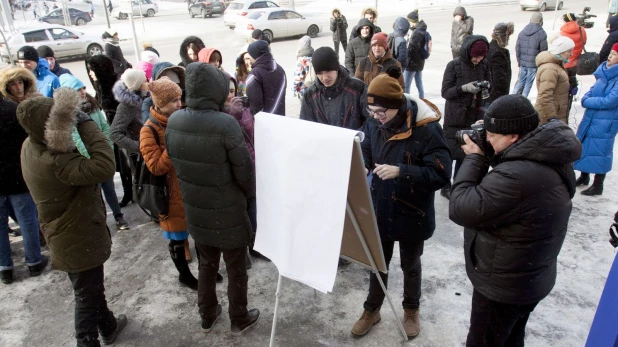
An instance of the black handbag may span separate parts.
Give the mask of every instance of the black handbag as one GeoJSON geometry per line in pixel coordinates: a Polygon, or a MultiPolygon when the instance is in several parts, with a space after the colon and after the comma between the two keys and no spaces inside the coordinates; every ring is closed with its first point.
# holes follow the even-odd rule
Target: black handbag
{"type": "MultiPolygon", "coordinates": [[[[594,73],[600,64],[599,58],[599,54],[595,52],[586,52],[584,44],[583,47],[583,52],[580,56],[576,68],[576,75],[590,75],[594,73]]],[[[584,43],[583,38],[580,26],[579,30],[580,34],[580,38],[582,39],[582,44],[584,43]]]]}
{"type": "MultiPolygon", "coordinates": [[[[135,174],[133,184],[133,196],[134,200],[147,215],[153,219],[162,220],[167,219],[169,211],[169,190],[167,186],[167,175],[156,176],[149,171],[144,159],[140,152],[137,157],[137,161],[135,169],[135,174]]],[[[159,137],[157,132],[151,125],[144,125],[150,128],[155,137],[155,141],[159,146],[159,137]]]]}

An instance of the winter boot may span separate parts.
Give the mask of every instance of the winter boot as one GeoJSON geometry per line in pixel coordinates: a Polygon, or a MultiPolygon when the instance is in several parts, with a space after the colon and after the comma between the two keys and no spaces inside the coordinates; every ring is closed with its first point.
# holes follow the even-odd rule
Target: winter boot
{"type": "Polygon", "coordinates": [[[405,332],[409,339],[416,337],[420,332],[419,309],[404,309],[404,320],[403,324],[405,332]]]}
{"type": "Polygon", "coordinates": [[[441,196],[442,196],[448,200],[450,200],[450,196],[451,184],[446,185],[448,186],[443,187],[440,191],[441,196]]]}
{"type": "Polygon", "coordinates": [[[220,316],[222,312],[222,306],[219,304],[217,304],[216,312],[215,312],[214,316],[207,316],[200,314],[201,316],[201,325],[203,333],[207,333],[211,332],[213,326],[216,322],[220,316]]]}
{"type": "Polygon", "coordinates": [[[118,230],[126,230],[130,229],[130,227],[127,221],[124,219],[123,214],[119,214],[119,215],[115,217],[116,223],[118,230]]]}
{"type": "Polygon", "coordinates": [[[180,283],[194,290],[198,290],[198,281],[192,274],[189,268],[185,256],[184,243],[174,245],[170,244],[169,249],[170,255],[179,273],[178,279],[180,283]]]}
{"type": "Polygon", "coordinates": [[[231,323],[231,330],[232,334],[237,336],[240,335],[255,325],[259,319],[260,313],[258,309],[252,309],[247,312],[242,318],[234,318],[231,323]]]}
{"type": "Polygon", "coordinates": [[[372,312],[365,310],[361,317],[354,325],[352,329],[352,334],[359,337],[367,334],[373,326],[381,321],[380,310],[379,308],[372,312]]]}
{"type": "Polygon", "coordinates": [[[598,195],[602,195],[603,189],[603,183],[605,178],[605,174],[595,174],[593,183],[590,188],[587,189],[582,191],[581,192],[582,195],[591,196],[598,195]]]}
{"type": "Polygon", "coordinates": [[[4,284],[11,284],[13,281],[13,270],[11,269],[7,270],[1,270],[0,273],[0,281],[4,284]]]}
{"type": "Polygon", "coordinates": [[[39,276],[43,271],[46,267],[48,265],[49,259],[46,255],[42,255],[42,260],[39,264],[31,266],[28,266],[30,275],[32,277],[39,276]]]}
{"type": "Polygon", "coordinates": [[[579,177],[576,181],[576,186],[580,186],[584,185],[586,186],[589,184],[590,180],[590,175],[591,174],[582,172],[579,177]]]}
{"type": "Polygon", "coordinates": [[[115,340],[118,334],[127,324],[127,319],[126,315],[122,314],[121,314],[116,317],[116,322],[117,326],[115,331],[112,333],[106,336],[105,335],[101,335],[101,337],[103,344],[107,345],[111,345],[115,340]]]}
{"type": "Polygon", "coordinates": [[[188,239],[186,239],[184,243],[185,256],[187,263],[191,263],[192,259],[191,252],[190,253],[190,248],[188,239]]]}

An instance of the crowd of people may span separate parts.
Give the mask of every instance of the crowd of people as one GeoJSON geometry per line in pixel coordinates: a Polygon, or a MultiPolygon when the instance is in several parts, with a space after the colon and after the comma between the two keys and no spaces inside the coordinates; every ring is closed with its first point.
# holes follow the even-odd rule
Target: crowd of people
{"type": "MultiPolygon", "coordinates": [[[[462,6],[453,12],[451,43],[452,59],[446,66],[440,94],[447,101],[443,112],[424,96],[422,69],[432,50],[431,36],[417,9],[394,21],[390,35],[377,26],[377,11],[366,8],[348,37],[348,21],[339,8],[332,11],[333,47],[313,48],[307,35],[300,40],[292,90],[301,101],[300,119],[365,132],[362,149],[385,259],[388,266],[398,241],[404,280],[404,329],[410,339],[420,333],[421,259],[425,243],[435,232],[435,191],[449,200],[449,218],[464,228],[466,270],[474,288],[467,346],[522,346],[528,317],[538,303],[549,294],[556,280],[556,261],[566,234],[576,187],[594,182],[582,195],[602,195],[604,175],[611,170],[618,106],[618,15],[609,19],[610,34],[601,52],[608,53],[594,74],[598,82],[581,98],[585,113],[576,135],[568,125],[572,98],[577,92],[576,66],[587,36],[575,14],[565,14],[561,35],[549,38],[542,27],[543,16],[536,12],[518,36],[514,55],[521,70],[512,89],[511,53],[507,48],[514,23],[496,23],[490,39],[474,33],[474,20],[462,6]],[[534,106],[527,98],[534,81],[539,92],[534,106]],[[345,53],[345,67],[339,64],[339,44],[345,53]],[[418,93],[409,92],[414,79],[418,93]],[[576,180],[574,168],[582,173],[576,180]]],[[[87,94],[85,84],[58,63],[50,46],[22,46],[17,53],[19,66],[0,70],[0,179],[0,279],[7,285],[14,280],[8,229],[9,211],[22,230],[26,262],[32,276],[41,275],[49,260],[41,254],[39,228],[50,249],[52,268],[67,272],[75,291],[75,327],[78,346],[99,346],[99,333],[104,344],[112,343],[127,323],[126,315],[113,315],[104,298],[103,267],[112,250],[103,200],[109,205],[119,230],[130,229],[121,209],[135,201],[136,167],[142,162],[152,175],[165,177],[167,213],[151,217],[159,224],[181,284],[197,292],[202,329],[209,333],[223,310],[216,296],[216,283],[224,280],[218,272],[221,254],[227,267],[229,312],[232,333],[240,335],[258,322],[260,310],[248,308],[247,269],[251,269],[251,257],[268,260],[253,248],[256,231],[254,116],[261,111],[286,116],[287,77],[259,29],[236,56],[234,73],[224,72],[222,53],[195,36],[186,37],[179,48],[180,64],[160,61],[158,51],[146,42],[135,69],[123,56],[117,33],[104,33],[105,54],[88,58],[84,64],[96,95],[87,94]],[[187,265],[192,259],[188,238],[193,237],[199,272],[196,279],[187,265]],[[114,186],[114,173],[119,172],[124,194],[119,202],[114,186]]],[[[352,327],[352,335],[363,336],[378,322],[385,295],[375,274],[371,274],[362,316],[352,327]]],[[[380,272],[381,281],[388,284],[388,275],[380,272]]]]}

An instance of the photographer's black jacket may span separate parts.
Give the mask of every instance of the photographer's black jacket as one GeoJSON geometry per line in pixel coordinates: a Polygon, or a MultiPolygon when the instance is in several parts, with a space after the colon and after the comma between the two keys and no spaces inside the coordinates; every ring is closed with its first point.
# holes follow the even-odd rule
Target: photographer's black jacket
{"type": "Polygon", "coordinates": [[[520,305],[535,303],[547,296],[555,284],[557,258],[566,235],[568,222],[572,207],[571,200],[575,192],[575,176],[572,163],[580,157],[581,145],[572,130],[561,121],[552,121],[529,133],[492,159],[493,170],[488,173],[489,161],[486,157],[478,154],[467,155],[455,179],[451,192],[450,203],[450,219],[464,228],[464,252],[467,274],[475,289],[487,298],[502,303],[520,305]]]}

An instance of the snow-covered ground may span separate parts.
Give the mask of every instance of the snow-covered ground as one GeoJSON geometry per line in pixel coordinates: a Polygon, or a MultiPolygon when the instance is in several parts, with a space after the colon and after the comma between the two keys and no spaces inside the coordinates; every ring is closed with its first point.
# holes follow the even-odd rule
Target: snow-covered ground
{"type": "MultiPolygon", "coordinates": [[[[127,313],[130,322],[115,344],[119,346],[264,346],[268,344],[274,306],[277,270],[271,263],[255,260],[249,275],[249,306],[261,309],[262,315],[256,329],[240,337],[231,336],[229,321],[225,313],[210,334],[201,334],[196,293],[177,284],[175,270],[158,226],[150,222],[137,206],[131,205],[123,209],[132,229],[113,233],[113,254],[105,265],[107,297],[111,309],[117,313],[127,313]]],[[[528,346],[583,346],[610,266],[615,254],[608,242],[607,230],[618,207],[617,175],[612,171],[606,177],[604,195],[595,197],[576,196],[568,234],[559,259],[558,278],[553,292],[537,306],[528,323],[526,342],[528,346]]],[[[386,305],[382,313],[383,320],[365,338],[355,339],[349,334],[353,323],[360,317],[368,286],[368,271],[351,264],[340,271],[332,294],[325,295],[285,278],[280,304],[277,346],[390,346],[403,345],[392,314],[386,305]]],[[[423,259],[423,296],[421,302],[421,334],[406,346],[463,346],[468,329],[472,288],[466,276],[462,248],[463,230],[448,219],[448,201],[436,196],[436,233],[426,244],[423,259]]],[[[11,238],[14,253],[16,281],[11,285],[0,285],[0,346],[70,346],[75,344],[73,333],[73,295],[67,274],[51,270],[36,278],[29,278],[24,262],[21,238],[11,238]]],[[[181,40],[191,34],[200,36],[208,46],[221,49],[225,71],[233,71],[234,62],[244,40],[225,27],[221,18],[190,19],[183,4],[162,4],[156,17],[143,19],[147,31],[142,31],[141,20],[135,21],[138,41],[149,40],[161,53],[163,61],[179,62],[178,48],[181,40]]],[[[423,72],[426,97],[443,109],[444,101],[439,95],[444,68],[451,57],[449,46],[452,6],[430,8],[419,6],[434,40],[432,53],[423,72]]],[[[466,6],[469,14],[475,18],[475,32],[489,36],[494,25],[501,21],[513,21],[516,29],[510,43],[514,86],[517,73],[514,48],[517,35],[529,20],[532,11],[521,12],[515,1],[497,4],[466,6]]],[[[379,24],[386,32],[397,15],[404,16],[415,8],[414,1],[383,0],[379,2],[379,24]]],[[[290,88],[296,59],[295,54],[297,38],[272,42],[272,50],[280,65],[286,70],[290,88]]],[[[598,52],[605,38],[606,1],[594,0],[585,2],[599,17],[594,28],[589,30],[589,50],[598,52]]],[[[362,7],[375,4],[374,0],[354,0],[351,4],[341,0],[319,1],[319,13],[328,13],[334,5],[341,8],[352,28],[362,7]]],[[[389,292],[400,316],[403,285],[398,252],[394,254],[389,292]]],[[[100,34],[107,29],[104,17],[95,13],[95,20],[79,30],[100,34]]],[[[60,63],[89,85],[82,60],[60,63]]],[[[118,31],[123,38],[131,38],[129,22],[111,19],[113,31],[118,31]]],[[[288,90],[287,115],[297,117],[300,103],[288,90]]],[[[312,40],[314,48],[332,44],[330,31],[312,40]]],[[[569,120],[575,129],[583,114],[580,104],[576,103],[569,120]]],[[[562,12],[581,12],[584,3],[569,0],[562,12]]],[[[581,77],[580,96],[595,82],[592,76],[581,77]]],[[[135,61],[131,40],[121,44],[128,60],[135,61]]],[[[222,306],[227,307],[226,282],[217,286],[222,306]]],[[[314,5],[298,1],[297,11],[314,12],[314,5]]],[[[545,30],[552,31],[553,12],[545,12],[545,30]]],[[[123,196],[119,178],[116,183],[118,195],[123,196]]],[[[113,217],[109,214],[108,223],[114,231],[113,217]]],[[[190,266],[197,275],[196,261],[190,266]]],[[[529,97],[535,100],[536,88],[529,97]]],[[[220,272],[227,277],[222,263],[220,272]]]]}

